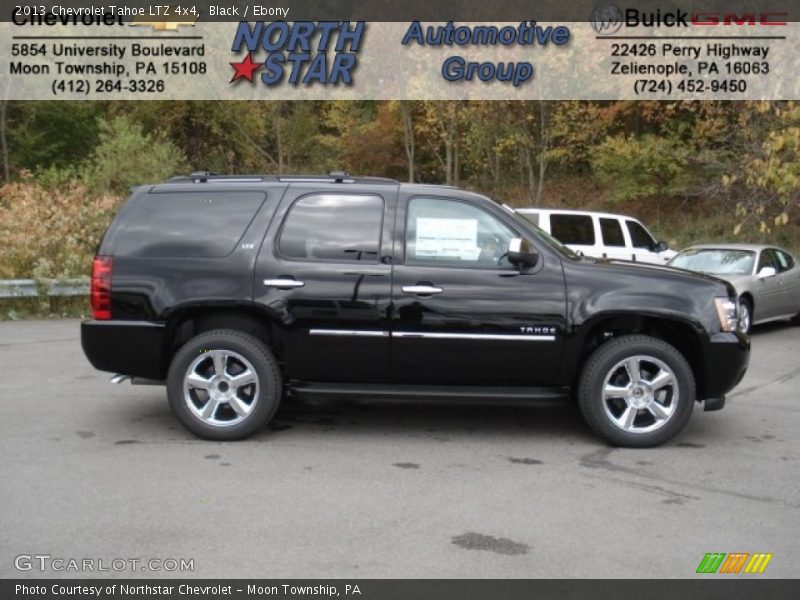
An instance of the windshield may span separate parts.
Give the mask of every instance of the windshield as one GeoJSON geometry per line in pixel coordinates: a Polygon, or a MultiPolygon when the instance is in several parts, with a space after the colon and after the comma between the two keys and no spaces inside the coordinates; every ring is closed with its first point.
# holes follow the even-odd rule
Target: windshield
{"type": "Polygon", "coordinates": [[[754,251],[744,250],[706,249],[692,249],[681,252],[669,262],[668,266],[716,275],[748,275],[752,273],[755,256],[754,251]]]}
{"type": "MultiPolygon", "coordinates": [[[[557,251],[570,259],[579,260],[582,256],[566,246],[561,242],[538,226],[532,219],[527,216],[516,211],[512,208],[505,204],[502,204],[521,226],[533,230],[550,246],[557,251]]],[[[538,215],[532,215],[530,216],[538,218],[538,215]]]]}

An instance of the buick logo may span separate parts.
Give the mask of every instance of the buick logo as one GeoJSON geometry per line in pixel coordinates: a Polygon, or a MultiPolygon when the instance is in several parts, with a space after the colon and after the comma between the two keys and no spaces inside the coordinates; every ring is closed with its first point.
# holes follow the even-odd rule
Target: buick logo
{"type": "Polygon", "coordinates": [[[622,27],[624,19],[623,14],[620,8],[613,4],[602,4],[596,6],[593,10],[590,17],[590,24],[597,34],[602,35],[611,35],[615,33],[622,27]]]}

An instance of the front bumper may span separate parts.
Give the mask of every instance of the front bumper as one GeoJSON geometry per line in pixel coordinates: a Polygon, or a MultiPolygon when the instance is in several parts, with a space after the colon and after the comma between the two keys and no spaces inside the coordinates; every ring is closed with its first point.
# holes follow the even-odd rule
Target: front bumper
{"type": "Polygon", "coordinates": [[[87,320],[81,323],[81,342],[84,353],[91,364],[99,370],[158,380],[165,379],[168,365],[167,360],[167,344],[166,327],[164,323],[141,321],[109,321],[87,320]]]}
{"type": "Polygon", "coordinates": [[[713,335],[704,342],[702,352],[704,360],[704,380],[698,382],[698,400],[704,400],[722,397],[737,385],[743,378],[749,365],[750,349],[750,341],[748,336],[739,332],[720,332],[713,335]]]}

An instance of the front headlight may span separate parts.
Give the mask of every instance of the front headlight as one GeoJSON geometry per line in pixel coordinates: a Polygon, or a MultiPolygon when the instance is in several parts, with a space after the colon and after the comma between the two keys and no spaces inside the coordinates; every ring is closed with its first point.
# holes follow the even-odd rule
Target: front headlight
{"type": "Polygon", "coordinates": [[[727,332],[736,331],[738,324],[737,303],[729,298],[715,298],[715,302],[716,308],[720,322],[721,330],[727,332]]]}

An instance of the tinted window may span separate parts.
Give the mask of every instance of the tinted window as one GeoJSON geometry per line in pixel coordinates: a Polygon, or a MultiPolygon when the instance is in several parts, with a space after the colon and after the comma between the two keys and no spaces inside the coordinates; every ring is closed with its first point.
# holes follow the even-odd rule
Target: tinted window
{"type": "Polygon", "coordinates": [[[776,253],[778,261],[780,265],[780,272],[785,271],[790,269],[794,267],[794,261],[792,257],[788,254],[782,251],[777,250],[776,253]]]}
{"type": "Polygon", "coordinates": [[[139,199],[135,207],[122,222],[121,228],[114,238],[114,254],[122,256],[161,257],[224,257],[232,252],[266,197],[265,193],[257,191],[247,191],[235,192],[214,190],[209,187],[201,192],[150,193],[139,199]]]}
{"type": "Polygon", "coordinates": [[[638,248],[650,249],[655,245],[655,241],[645,228],[637,222],[629,220],[627,222],[628,229],[633,247],[638,248]]]}
{"type": "Polygon", "coordinates": [[[538,225],[539,217],[536,213],[536,221],[527,218],[533,215],[524,214],[519,212],[515,212],[510,215],[520,227],[521,231],[530,230],[534,230],[539,238],[562,255],[574,260],[581,260],[578,254],[558,240],[551,234],[543,229],[538,225]]]}
{"type": "Polygon", "coordinates": [[[600,218],[600,226],[604,246],[621,247],[625,247],[625,242],[621,225],[618,219],[610,218],[600,218]]]}
{"type": "Polygon", "coordinates": [[[552,235],[563,243],[567,244],[588,245],[595,245],[595,235],[592,217],[587,215],[550,214],[550,227],[552,235]]]}
{"type": "Polygon", "coordinates": [[[765,267],[771,267],[776,270],[776,274],[780,269],[780,265],[777,258],[775,250],[770,249],[764,249],[761,253],[757,270],[758,273],[765,267]]]}
{"type": "Polygon", "coordinates": [[[279,252],[284,256],[292,259],[378,262],[383,212],[383,199],[377,196],[320,194],[302,197],[294,203],[284,223],[279,239],[279,252]]]}
{"type": "Polygon", "coordinates": [[[415,198],[410,202],[406,230],[406,264],[456,263],[460,265],[494,268],[511,266],[505,257],[510,241],[518,236],[502,222],[489,213],[470,204],[453,200],[421,198],[415,198]]]}

